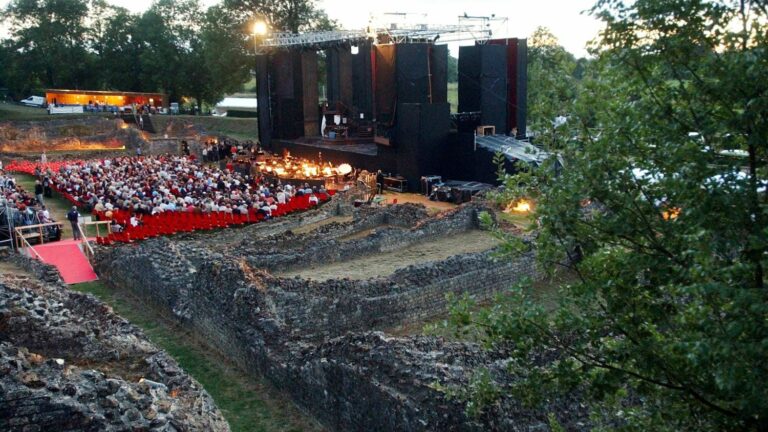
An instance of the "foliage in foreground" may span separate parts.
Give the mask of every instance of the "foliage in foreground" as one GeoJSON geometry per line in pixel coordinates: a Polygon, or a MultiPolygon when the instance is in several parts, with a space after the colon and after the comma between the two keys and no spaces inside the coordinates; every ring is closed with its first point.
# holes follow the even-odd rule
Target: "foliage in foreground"
{"type": "MultiPolygon", "coordinates": [[[[538,259],[547,270],[567,265],[578,278],[560,289],[560,306],[548,311],[522,287],[514,290],[491,307],[478,311],[467,298],[454,303],[452,321],[458,329],[479,328],[487,345],[513,344],[509,372],[521,379],[507,392],[533,404],[554,395],[577,389],[593,409],[594,425],[600,429],[645,430],[764,430],[768,427],[768,296],[765,269],[768,264],[768,197],[765,193],[768,126],[768,12],[763,1],[638,0],[631,2],[600,0],[592,11],[608,25],[594,51],[597,56],[570,108],[568,125],[556,131],[565,135],[561,155],[566,167],[559,178],[546,166],[520,176],[505,176],[510,196],[537,196],[534,218],[538,259]],[[542,362],[536,355],[554,349],[560,354],[556,361],[542,362]]],[[[477,391],[489,387],[481,380],[483,385],[465,389],[475,407],[494,402],[477,391]]]]}

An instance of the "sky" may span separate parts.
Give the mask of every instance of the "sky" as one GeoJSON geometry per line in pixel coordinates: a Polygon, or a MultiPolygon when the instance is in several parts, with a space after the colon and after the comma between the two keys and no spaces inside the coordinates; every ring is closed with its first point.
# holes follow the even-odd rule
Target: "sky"
{"type": "MultiPolygon", "coordinates": [[[[494,36],[519,37],[527,37],[539,26],[548,27],[566,49],[580,57],[586,55],[585,44],[596,36],[601,26],[597,20],[582,12],[592,6],[597,0],[407,0],[317,0],[318,5],[326,10],[330,17],[337,20],[345,29],[361,29],[366,27],[371,13],[377,14],[394,12],[411,14],[413,22],[424,22],[434,25],[458,25],[458,16],[466,13],[471,16],[486,16],[507,17],[507,23],[493,27],[494,36]]],[[[153,0],[106,0],[110,3],[127,8],[134,12],[142,12],[150,6],[153,0]]],[[[200,0],[204,5],[208,6],[219,2],[219,0],[200,0]]],[[[11,0],[0,0],[0,7],[5,7],[11,0]]],[[[450,47],[454,52],[455,46],[450,47]]]]}

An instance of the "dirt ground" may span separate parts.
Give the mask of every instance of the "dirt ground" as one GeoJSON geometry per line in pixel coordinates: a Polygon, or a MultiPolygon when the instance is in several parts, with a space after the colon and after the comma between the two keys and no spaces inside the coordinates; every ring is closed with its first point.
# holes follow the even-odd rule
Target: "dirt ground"
{"type": "Polygon", "coordinates": [[[455,255],[483,251],[493,248],[498,244],[498,240],[483,231],[474,230],[460,234],[428,242],[417,244],[400,250],[363,257],[357,259],[341,262],[278,273],[279,276],[288,277],[299,276],[303,278],[320,281],[336,278],[346,278],[358,280],[389,275],[398,269],[403,268],[409,265],[442,260],[455,255]]]}
{"type": "Polygon", "coordinates": [[[350,216],[332,216],[317,222],[304,225],[298,228],[291,230],[296,234],[305,234],[310,232],[321,227],[335,222],[338,223],[345,223],[350,222],[354,219],[350,216]]]}

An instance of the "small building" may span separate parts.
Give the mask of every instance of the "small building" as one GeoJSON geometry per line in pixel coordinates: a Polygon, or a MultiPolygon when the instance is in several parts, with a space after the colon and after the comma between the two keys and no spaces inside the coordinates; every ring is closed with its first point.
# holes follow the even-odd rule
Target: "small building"
{"type": "Polygon", "coordinates": [[[103,106],[115,106],[119,107],[136,104],[137,105],[149,105],[159,108],[168,107],[168,99],[167,95],[159,93],[128,92],[116,91],[101,91],[79,90],[53,89],[47,89],[45,93],[46,97],[46,103],[50,105],[56,104],[61,105],[82,105],[97,104],[103,106]]]}

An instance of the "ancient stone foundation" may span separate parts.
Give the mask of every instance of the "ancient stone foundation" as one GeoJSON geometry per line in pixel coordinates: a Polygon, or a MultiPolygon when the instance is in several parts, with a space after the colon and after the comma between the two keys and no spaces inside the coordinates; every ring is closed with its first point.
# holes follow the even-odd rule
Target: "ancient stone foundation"
{"type": "Polygon", "coordinates": [[[136,430],[169,431],[229,431],[228,425],[208,394],[165,353],[150,343],[138,329],[113,313],[110,308],[91,296],[70,291],[60,283],[55,269],[21,257],[5,256],[1,260],[15,260],[27,269],[27,273],[13,274],[6,272],[0,276],[0,431],[114,431],[136,430]]]}
{"type": "Polygon", "coordinates": [[[553,402],[549,410],[531,411],[506,398],[477,418],[466,416],[463,402],[447,398],[435,385],[466,385],[479,367],[488,370],[504,385],[504,352],[489,352],[472,343],[447,342],[436,337],[388,337],[386,332],[393,327],[423,322],[446,313],[446,295],[468,293],[482,302],[524,278],[539,278],[533,255],[499,260],[492,244],[483,250],[463,252],[461,240],[478,232],[478,213],[485,209],[470,204],[431,218],[421,206],[403,205],[377,209],[348,209],[341,196],[322,209],[295,217],[315,225],[317,229],[295,234],[303,226],[288,219],[264,223],[229,232],[219,238],[207,234],[155,239],[136,245],[106,249],[97,253],[97,268],[102,277],[122,289],[128,289],[154,307],[173,314],[176,319],[248,371],[265,377],[332,430],[372,431],[475,430],[535,430],[547,428],[547,412],[557,412],[566,426],[573,426],[581,416],[568,400],[553,402]],[[407,260],[370,278],[313,277],[313,272],[334,265],[375,264],[378,258],[453,238],[458,240],[450,248],[460,251],[438,261],[407,260]],[[352,219],[321,223],[338,217],[339,213],[353,213],[352,219]]]}

